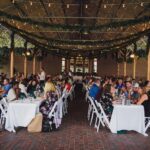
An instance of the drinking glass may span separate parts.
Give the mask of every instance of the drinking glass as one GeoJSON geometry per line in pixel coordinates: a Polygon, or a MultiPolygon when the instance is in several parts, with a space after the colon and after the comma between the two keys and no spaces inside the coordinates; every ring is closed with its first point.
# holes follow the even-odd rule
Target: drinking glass
{"type": "Polygon", "coordinates": [[[131,103],[130,99],[127,99],[126,101],[126,105],[130,105],[131,103]]]}

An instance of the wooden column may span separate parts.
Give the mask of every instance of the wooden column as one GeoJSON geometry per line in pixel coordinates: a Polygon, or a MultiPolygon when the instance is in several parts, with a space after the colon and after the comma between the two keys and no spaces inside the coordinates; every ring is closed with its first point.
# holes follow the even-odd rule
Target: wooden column
{"type": "Polygon", "coordinates": [[[74,74],[76,71],[76,58],[74,58],[74,74]]]}
{"type": "Polygon", "coordinates": [[[148,62],[147,69],[147,80],[150,80],[150,51],[148,54],[148,57],[147,60],[148,58],[147,62],[148,60],[147,64],[148,62]]]}
{"type": "Polygon", "coordinates": [[[10,77],[13,77],[14,75],[14,37],[15,35],[12,31],[11,36],[11,43],[10,56],[10,77]]]}
{"type": "Polygon", "coordinates": [[[14,75],[14,49],[11,49],[10,56],[10,77],[13,77],[14,75]]]}
{"type": "Polygon", "coordinates": [[[117,64],[117,74],[118,78],[120,74],[120,66],[118,62],[117,64]]]}
{"type": "Polygon", "coordinates": [[[25,53],[24,60],[24,76],[27,77],[27,57],[25,53]]]}
{"type": "Polygon", "coordinates": [[[42,67],[42,61],[40,61],[39,64],[39,71],[42,67]]]}
{"type": "Polygon", "coordinates": [[[83,73],[85,73],[85,58],[83,58],[83,73]]]}
{"type": "Polygon", "coordinates": [[[124,64],[124,78],[127,74],[126,75],[127,70],[127,65],[125,61],[124,64]]]}
{"type": "Polygon", "coordinates": [[[136,76],[136,69],[137,57],[135,56],[133,60],[133,77],[135,80],[136,76]]]}
{"type": "Polygon", "coordinates": [[[66,58],[65,65],[65,70],[68,72],[70,69],[70,59],[68,58],[66,58]]]}
{"type": "Polygon", "coordinates": [[[34,54],[33,61],[33,74],[37,73],[36,72],[36,56],[34,54]]]}
{"type": "Polygon", "coordinates": [[[93,71],[93,59],[89,59],[89,73],[92,73],[93,71]]]}
{"type": "Polygon", "coordinates": [[[24,75],[26,79],[27,76],[27,53],[26,55],[27,49],[27,41],[25,41],[24,46],[25,50],[24,61],[24,75]]]}

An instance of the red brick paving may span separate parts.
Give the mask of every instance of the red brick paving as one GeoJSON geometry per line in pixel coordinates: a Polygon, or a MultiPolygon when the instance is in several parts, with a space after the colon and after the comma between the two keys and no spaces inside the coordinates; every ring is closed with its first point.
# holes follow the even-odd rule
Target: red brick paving
{"type": "Polygon", "coordinates": [[[118,134],[113,134],[107,129],[101,128],[98,134],[93,127],[94,126],[89,127],[89,123],[87,120],[87,105],[84,101],[78,100],[78,103],[77,101],[71,102],[69,109],[69,113],[64,119],[63,117],[63,122],[61,127],[59,131],[52,132],[48,133],[28,133],[25,129],[21,129],[16,133],[18,134],[12,133],[10,133],[6,131],[0,132],[0,150],[150,150],[150,132],[147,133],[149,133],[149,137],[145,137],[142,135],[135,132],[129,132],[126,134],[116,135],[118,134]]]}

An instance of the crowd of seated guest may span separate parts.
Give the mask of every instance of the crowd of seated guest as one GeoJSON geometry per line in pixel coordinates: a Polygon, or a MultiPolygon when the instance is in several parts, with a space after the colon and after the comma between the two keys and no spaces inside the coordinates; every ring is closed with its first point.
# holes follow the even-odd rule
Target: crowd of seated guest
{"type": "Polygon", "coordinates": [[[72,78],[67,71],[64,77],[62,74],[55,75],[57,76],[46,75],[46,74],[43,68],[42,68],[40,74],[32,75],[34,74],[29,75],[26,79],[23,74],[23,73],[16,75],[12,78],[10,78],[8,79],[6,75],[2,74],[1,73],[0,83],[1,87],[0,94],[0,99],[6,97],[8,103],[14,101],[14,100],[25,99],[28,97],[33,97],[35,100],[39,95],[37,94],[41,94],[40,97],[42,97],[42,101],[43,100],[40,107],[40,111],[43,115],[43,124],[48,118],[48,114],[52,108],[55,102],[61,97],[64,90],[66,90],[68,93],[71,88],[72,82],[72,78]]]}
{"type": "Polygon", "coordinates": [[[90,96],[94,99],[92,100],[96,100],[101,103],[102,106],[106,114],[111,117],[111,116],[113,109],[113,103],[116,99],[116,97],[120,98],[121,96],[125,98],[125,100],[131,100],[129,101],[133,104],[142,105],[144,106],[145,114],[145,116],[150,117],[150,81],[146,81],[142,80],[137,81],[134,79],[127,77],[129,78],[127,78],[107,77],[98,79],[99,78],[95,79],[97,78],[87,76],[84,80],[85,80],[89,89],[89,96],[90,96]]]}

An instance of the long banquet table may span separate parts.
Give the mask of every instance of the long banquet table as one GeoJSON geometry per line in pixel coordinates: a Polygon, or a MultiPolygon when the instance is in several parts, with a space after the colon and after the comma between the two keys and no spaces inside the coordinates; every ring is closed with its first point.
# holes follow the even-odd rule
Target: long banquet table
{"type": "Polygon", "coordinates": [[[114,105],[114,108],[110,122],[110,129],[112,133],[117,133],[117,131],[124,130],[125,130],[132,131],[130,130],[136,131],[146,136],[148,135],[146,134],[145,133],[145,129],[144,112],[144,107],[141,105],[114,105]]]}
{"type": "Polygon", "coordinates": [[[42,101],[40,100],[42,99],[35,99],[31,101],[32,100],[27,99],[25,100],[17,100],[9,103],[8,108],[6,119],[5,129],[11,132],[16,132],[15,129],[15,127],[27,127],[32,120],[39,111],[39,107],[42,101]]]}

